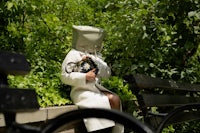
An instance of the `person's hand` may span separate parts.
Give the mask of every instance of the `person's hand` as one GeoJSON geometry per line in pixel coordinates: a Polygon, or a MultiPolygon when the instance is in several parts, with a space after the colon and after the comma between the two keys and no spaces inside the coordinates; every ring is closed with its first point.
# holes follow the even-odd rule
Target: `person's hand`
{"type": "Polygon", "coordinates": [[[81,57],[83,58],[82,59],[83,61],[89,59],[87,58],[91,58],[85,55],[81,57]]]}
{"type": "Polygon", "coordinates": [[[92,69],[92,70],[86,73],[86,81],[94,81],[96,77],[95,70],[96,72],[96,69],[92,69]]]}

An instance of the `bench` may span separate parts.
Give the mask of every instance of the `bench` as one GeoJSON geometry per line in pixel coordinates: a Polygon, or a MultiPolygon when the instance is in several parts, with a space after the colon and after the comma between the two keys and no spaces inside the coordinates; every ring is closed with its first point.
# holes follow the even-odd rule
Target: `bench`
{"type": "Polygon", "coordinates": [[[173,124],[179,123],[187,121],[198,120],[200,120],[200,85],[196,84],[192,84],[188,83],[178,82],[171,80],[156,78],[140,74],[136,74],[134,75],[129,75],[124,77],[125,81],[129,84],[129,88],[132,92],[132,93],[136,95],[138,107],[144,119],[144,122],[154,129],[155,130],[161,130],[157,132],[159,132],[165,127],[168,125],[173,124]],[[153,107],[157,111],[152,112],[153,107]]]}
{"type": "Polygon", "coordinates": [[[39,109],[39,104],[38,104],[35,91],[32,89],[9,88],[7,77],[9,75],[23,75],[27,74],[30,70],[30,67],[24,55],[15,53],[14,52],[0,51],[0,99],[0,112],[4,114],[4,117],[6,126],[10,126],[16,118],[16,113],[19,112],[27,111],[27,112],[31,111],[35,111],[39,109]]]}

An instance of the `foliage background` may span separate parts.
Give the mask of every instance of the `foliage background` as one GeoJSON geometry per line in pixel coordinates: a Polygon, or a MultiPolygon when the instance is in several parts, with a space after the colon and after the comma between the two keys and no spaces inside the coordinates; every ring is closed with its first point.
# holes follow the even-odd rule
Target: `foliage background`
{"type": "MultiPolygon", "coordinates": [[[[61,64],[65,56],[71,47],[72,25],[89,25],[104,28],[107,33],[107,37],[104,42],[104,48],[103,52],[106,62],[111,65],[113,76],[111,79],[103,82],[106,86],[120,95],[123,101],[127,101],[131,99],[135,99],[134,95],[128,90],[126,85],[123,84],[123,75],[129,74],[140,73],[152,76],[196,83],[200,83],[200,49],[199,45],[200,41],[200,4],[199,0],[106,0],[2,0],[0,3],[0,50],[14,51],[25,55],[31,66],[31,70],[29,74],[25,76],[9,76],[9,82],[12,87],[27,88],[33,88],[37,91],[39,104],[43,107],[59,105],[72,104],[69,95],[70,88],[60,82],[60,72],[61,64]]],[[[133,112],[134,107],[130,108],[133,112]]]]}

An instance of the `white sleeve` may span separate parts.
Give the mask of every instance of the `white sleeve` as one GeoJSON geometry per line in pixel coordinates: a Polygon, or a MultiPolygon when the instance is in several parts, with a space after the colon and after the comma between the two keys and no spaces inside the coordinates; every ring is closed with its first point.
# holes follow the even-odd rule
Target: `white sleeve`
{"type": "Polygon", "coordinates": [[[100,77],[107,78],[111,75],[111,71],[109,66],[108,66],[106,62],[102,61],[104,60],[98,57],[96,57],[92,55],[89,57],[91,57],[93,61],[97,64],[99,71],[97,76],[100,77]]]}
{"type": "Polygon", "coordinates": [[[61,80],[63,83],[71,86],[77,86],[77,87],[86,85],[86,75],[85,73],[75,72],[68,73],[66,70],[66,67],[69,62],[74,62],[74,63],[78,62],[82,60],[82,58],[79,52],[74,50],[71,50],[67,55],[64,60],[62,64],[61,80]]]}

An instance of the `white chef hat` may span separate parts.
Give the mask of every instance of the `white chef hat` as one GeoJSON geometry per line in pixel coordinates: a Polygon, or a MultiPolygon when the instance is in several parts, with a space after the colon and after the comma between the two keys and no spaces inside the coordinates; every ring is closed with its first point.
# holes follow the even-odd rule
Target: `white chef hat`
{"type": "Polygon", "coordinates": [[[90,26],[75,26],[75,25],[71,28],[73,28],[73,33],[72,44],[72,48],[83,52],[87,52],[91,53],[100,52],[102,49],[102,43],[105,36],[105,31],[103,29],[90,26]]]}

